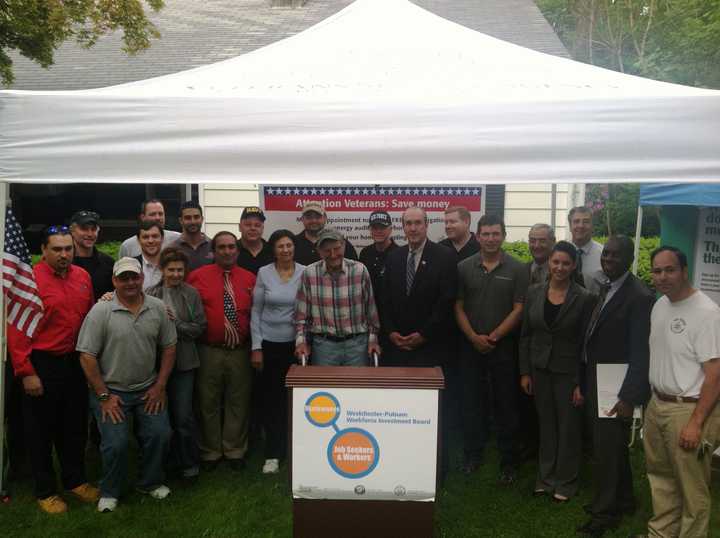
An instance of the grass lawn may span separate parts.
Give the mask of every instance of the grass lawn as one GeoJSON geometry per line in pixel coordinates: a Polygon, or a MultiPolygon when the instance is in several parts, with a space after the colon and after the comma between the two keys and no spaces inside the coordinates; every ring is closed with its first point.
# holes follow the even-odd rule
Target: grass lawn
{"type": "MultiPolygon", "coordinates": [[[[35,506],[29,479],[13,485],[11,502],[0,507],[0,522],[4,536],[21,537],[152,537],[156,536],[229,537],[289,537],[292,533],[291,498],[286,474],[267,476],[260,474],[261,460],[260,450],[255,450],[245,471],[237,474],[222,465],[215,472],[202,475],[198,483],[190,488],[182,488],[181,484],[171,481],[172,494],[165,501],[157,501],[133,492],[122,499],[117,511],[111,514],[97,514],[94,507],[69,500],[70,512],[60,516],[46,516],[35,506]]],[[[495,455],[491,453],[483,466],[469,478],[453,470],[439,495],[436,519],[436,536],[444,538],[495,537],[573,537],[575,527],[586,520],[581,504],[590,501],[589,468],[583,470],[583,487],[578,498],[565,505],[556,505],[544,498],[538,499],[530,496],[534,482],[535,464],[527,463],[522,467],[519,482],[510,489],[496,486],[497,469],[495,455]]],[[[608,537],[624,537],[642,530],[651,510],[649,491],[645,477],[642,451],[637,448],[633,452],[636,486],[640,502],[638,513],[608,537]]],[[[714,511],[711,524],[711,537],[720,538],[720,481],[715,474],[714,511]]],[[[89,453],[90,478],[96,480],[99,468],[98,455],[89,453]]],[[[453,456],[459,461],[459,442],[453,443],[453,456]]]]}

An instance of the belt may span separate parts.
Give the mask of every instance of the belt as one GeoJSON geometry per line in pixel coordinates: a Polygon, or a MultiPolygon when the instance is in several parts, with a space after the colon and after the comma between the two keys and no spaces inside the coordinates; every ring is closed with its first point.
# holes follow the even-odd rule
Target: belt
{"type": "Polygon", "coordinates": [[[352,334],[340,336],[327,334],[314,334],[313,336],[318,338],[322,338],[334,342],[341,342],[346,341],[361,335],[362,333],[352,334]]]}
{"type": "Polygon", "coordinates": [[[674,396],[665,394],[658,391],[654,390],[656,397],[660,400],[665,402],[682,403],[697,403],[700,399],[696,397],[674,396]]]}

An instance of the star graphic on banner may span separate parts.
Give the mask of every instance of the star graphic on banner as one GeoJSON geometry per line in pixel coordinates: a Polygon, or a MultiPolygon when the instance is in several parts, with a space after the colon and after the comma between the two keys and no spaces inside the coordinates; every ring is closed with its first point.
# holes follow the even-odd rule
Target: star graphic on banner
{"type": "Polygon", "coordinates": [[[309,190],[309,194],[314,195],[317,193],[317,189],[313,188],[312,188],[309,190]]]}

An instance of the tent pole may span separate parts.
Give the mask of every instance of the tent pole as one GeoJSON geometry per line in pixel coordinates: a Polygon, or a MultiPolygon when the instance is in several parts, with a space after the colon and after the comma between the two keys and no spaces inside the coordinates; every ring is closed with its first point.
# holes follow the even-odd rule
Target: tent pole
{"type": "MultiPolygon", "coordinates": [[[[0,316],[0,500],[4,499],[7,494],[7,484],[5,484],[5,437],[6,433],[5,422],[5,381],[7,353],[6,336],[6,324],[5,295],[3,286],[3,292],[1,301],[0,316]]],[[[5,233],[5,216],[7,205],[7,193],[8,185],[5,181],[0,181],[0,209],[2,213],[0,220],[0,253],[4,253],[5,233]]]]}
{"type": "Polygon", "coordinates": [[[641,236],[642,229],[643,211],[643,207],[639,205],[637,213],[636,230],[635,236],[634,253],[634,259],[632,267],[632,273],[637,276],[638,261],[639,255],[641,236]]]}

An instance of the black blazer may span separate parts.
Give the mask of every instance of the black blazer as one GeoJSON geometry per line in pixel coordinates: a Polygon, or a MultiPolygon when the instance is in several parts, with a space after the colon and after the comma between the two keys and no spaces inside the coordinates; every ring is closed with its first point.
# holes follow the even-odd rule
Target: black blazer
{"type": "Polygon", "coordinates": [[[549,283],[541,283],[530,286],[527,293],[520,338],[520,374],[530,374],[533,369],[546,369],[556,373],[573,374],[578,375],[578,384],[581,370],[582,350],[588,323],[592,314],[597,298],[575,282],[571,281],[565,300],[553,324],[548,326],[545,319],[544,309],[549,283]]]}
{"type": "MultiPolygon", "coordinates": [[[[650,316],[654,301],[654,294],[637,278],[631,273],[603,310],[594,328],[589,328],[586,347],[587,365],[590,370],[589,374],[595,379],[595,366],[599,363],[629,364],[628,372],[620,390],[619,398],[634,405],[646,404],[650,396],[649,373],[649,348],[650,316]]],[[[596,390],[593,386],[588,390],[596,390]]]]}
{"type": "Polygon", "coordinates": [[[406,270],[409,247],[405,245],[392,251],[387,257],[381,302],[382,322],[383,329],[387,334],[398,332],[403,335],[418,332],[431,343],[446,337],[453,320],[452,313],[457,291],[457,277],[456,254],[446,247],[427,240],[413,283],[410,295],[406,295],[406,270]]]}

